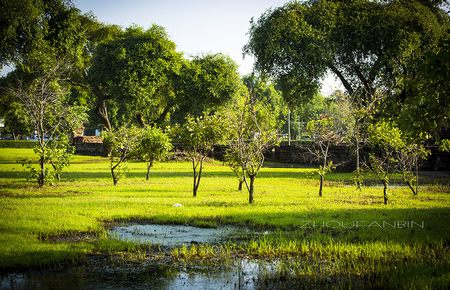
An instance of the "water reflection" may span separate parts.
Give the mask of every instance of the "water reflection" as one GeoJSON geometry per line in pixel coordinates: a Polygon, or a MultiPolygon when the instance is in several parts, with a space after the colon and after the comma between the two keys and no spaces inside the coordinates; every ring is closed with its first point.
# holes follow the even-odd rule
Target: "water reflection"
{"type": "Polygon", "coordinates": [[[185,268],[178,268],[167,265],[151,265],[147,266],[137,265],[133,268],[120,266],[114,267],[107,265],[100,266],[97,262],[90,265],[69,268],[63,271],[37,271],[22,273],[15,273],[1,276],[0,289],[215,289],[258,289],[263,286],[262,281],[268,276],[276,274],[277,262],[266,262],[255,260],[240,259],[233,264],[226,266],[200,266],[185,268]]]}

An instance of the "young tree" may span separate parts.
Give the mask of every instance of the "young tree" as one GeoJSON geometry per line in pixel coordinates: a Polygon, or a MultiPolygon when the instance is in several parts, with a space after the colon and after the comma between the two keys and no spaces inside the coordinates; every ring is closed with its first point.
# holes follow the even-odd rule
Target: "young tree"
{"type": "Polygon", "coordinates": [[[421,144],[412,140],[407,140],[404,143],[404,147],[397,151],[398,157],[398,163],[399,171],[401,172],[403,180],[408,186],[413,194],[416,195],[418,194],[419,184],[419,166],[420,162],[426,159],[432,153],[428,150],[421,144]]]}
{"type": "Polygon", "coordinates": [[[169,136],[160,129],[161,128],[148,126],[149,127],[144,128],[141,136],[139,142],[136,155],[147,163],[147,167],[146,180],[149,180],[150,169],[155,161],[163,160],[168,154],[173,147],[170,140],[169,136]]]}
{"type": "Polygon", "coordinates": [[[225,161],[226,163],[231,169],[235,174],[238,180],[238,190],[242,192],[242,187],[245,181],[245,174],[242,168],[240,160],[238,153],[238,150],[236,150],[228,149],[225,154],[225,161]]]}
{"type": "Polygon", "coordinates": [[[110,162],[110,169],[114,185],[117,185],[118,181],[125,175],[126,169],[126,163],[130,157],[135,154],[140,142],[142,132],[139,128],[135,127],[127,127],[123,126],[115,130],[106,131],[104,138],[104,143],[109,152],[110,162]]]}
{"type": "MultiPolygon", "coordinates": [[[[48,70],[42,70],[33,73],[33,79],[24,81],[18,77],[16,86],[12,91],[20,101],[28,115],[33,128],[37,135],[38,144],[35,150],[39,160],[39,173],[37,177],[38,185],[43,186],[46,180],[53,177],[53,173],[46,169],[46,164],[52,163],[57,172],[61,170],[64,166],[57,165],[60,161],[49,156],[58,155],[57,151],[61,149],[62,144],[66,144],[66,150],[70,150],[67,142],[60,141],[65,139],[64,135],[68,134],[75,128],[80,125],[86,116],[83,107],[71,104],[68,98],[68,87],[65,81],[62,77],[67,72],[62,61],[57,63],[48,70]]],[[[66,163],[65,158],[61,158],[62,163],[66,163]]]]}
{"type": "Polygon", "coordinates": [[[405,144],[402,138],[402,132],[392,123],[384,121],[382,121],[369,125],[369,142],[375,146],[375,153],[369,153],[369,167],[377,176],[383,185],[383,190],[384,204],[388,204],[388,188],[390,175],[395,172],[398,167],[399,159],[397,153],[403,148],[405,148],[405,144]]]}
{"type": "Polygon", "coordinates": [[[319,196],[322,196],[324,179],[327,172],[331,172],[335,167],[332,161],[330,159],[330,147],[339,144],[343,142],[344,130],[343,128],[338,126],[337,121],[328,116],[323,116],[318,120],[313,120],[308,123],[306,128],[311,138],[312,148],[308,148],[311,154],[316,157],[318,161],[322,161],[322,163],[317,171],[320,177],[319,196]]]}
{"type": "Polygon", "coordinates": [[[243,100],[238,104],[238,108],[228,115],[230,119],[230,137],[229,147],[226,155],[230,166],[237,175],[239,179],[239,188],[244,181],[249,194],[249,203],[253,203],[254,199],[254,182],[264,162],[264,152],[273,147],[279,145],[278,130],[280,126],[279,115],[280,106],[275,111],[264,94],[258,94],[258,88],[261,82],[252,76],[245,80],[248,88],[248,92],[243,100]]]}
{"type": "Polygon", "coordinates": [[[83,15],[68,1],[59,0],[51,1],[36,0],[38,1],[3,1],[0,5],[0,20],[2,24],[0,30],[0,66],[7,65],[14,69],[2,81],[2,95],[12,96],[10,104],[16,102],[20,104],[20,109],[26,114],[32,130],[37,132],[38,144],[35,151],[39,158],[38,183],[41,187],[53,175],[60,175],[53,172],[46,166],[50,163],[57,173],[68,163],[65,157],[60,160],[55,156],[64,157],[59,153],[69,150],[65,135],[70,133],[76,127],[80,126],[85,117],[83,105],[77,101],[71,93],[74,89],[73,80],[82,78],[90,56],[87,50],[88,42],[85,24],[92,20],[89,16],[83,15]]]}
{"type": "Polygon", "coordinates": [[[183,150],[187,153],[192,162],[193,174],[193,196],[196,197],[201,180],[204,160],[212,151],[214,145],[223,143],[226,138],[225,122],[217,115],[206,115],[198,117],[187,116],[185,124],[180,127],[175,127],[172,131],[172,139],[176,142],[182,145],[183,150]]]}

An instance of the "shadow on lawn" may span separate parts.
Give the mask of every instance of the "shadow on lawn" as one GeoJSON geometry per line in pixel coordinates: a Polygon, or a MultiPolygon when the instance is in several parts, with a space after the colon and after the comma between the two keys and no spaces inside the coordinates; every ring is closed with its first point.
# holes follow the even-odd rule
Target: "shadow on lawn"
{"type": "Polygon", "coordinates": [[[445,207],[437,207],[433,208],[409,209],[388,208],[336,209],[330,210],[320,209],[304,212],[282,212],[260,213],[252,211],[238,213],[228,216],[231,223],[240,223],[265,229],[269,228],[282,235],[286,234],[293,239],[307,240],[311,238],[331,238],[337,242],[359,242],[380,240],[385,241],[405,242],[424,241],[428,242],[437,241],[444,241],[450,248],[450,210],[445,207]]]}

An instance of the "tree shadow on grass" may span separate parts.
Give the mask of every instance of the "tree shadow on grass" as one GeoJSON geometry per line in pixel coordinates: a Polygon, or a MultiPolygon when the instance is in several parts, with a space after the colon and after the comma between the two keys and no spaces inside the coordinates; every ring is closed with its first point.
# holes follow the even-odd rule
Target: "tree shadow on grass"
{"type": "Polygon", "coordinates": [[[386,209],[375,208],[351,209],[317,209],[313,211],[295,212],[281,212],[260,213],[250,209],[228,216],[233,222],[278,230],[292,233],[291,238],[307,240],[316,237],[328,237],[341,242],[361,242],[378,240],[383,241],[408,242],[421,241],[445,241],[450,242],[450,211],[448,207],[444,207],[400,209],[387,207],[386,209]]]}

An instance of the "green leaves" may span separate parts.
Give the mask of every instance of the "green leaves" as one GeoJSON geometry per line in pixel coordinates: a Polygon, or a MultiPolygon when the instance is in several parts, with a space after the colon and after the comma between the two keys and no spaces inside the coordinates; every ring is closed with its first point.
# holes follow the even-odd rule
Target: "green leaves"
{"type": "Polygon", "coordinates": [[[171,41],[163,28],[154,24],[152,27],[145,31],[139,27],[131,27],[121,33],[114,39],[98,46],[93,59],[93,63],[89,70],[89,79],[99,100],[108,100],[108,105],[112,108],[110,116],[113,127],[118,127],[121,122],[137,122],[140,126],[159,123],[163,122],[174,108],[175,104],[175,81],[178,77],[181,69],[182,55],[175,51],[175,44],[171,41]]]}
{"type": "Polygon", "coordinates": [[[420,1],[321,1],[291,2],[265,13],[256,21],[251,21],[250,36],[244,51],[256,57],[256,70],[275,79],[286,100],[291,106],[303,104],[314,96],[319,87],[319,82],[326,72],[332,72],[341,82],[354,102],[361,108],[367,107],[380,93],[384,96],[383,102],[377,106],[379,110],[378,115],[396,120],[401,129],[417,136],[435,133],[450,125],[448,82],[449,69],[448,62],[448,32],[450,28],[450,17],[437,2],[432,3],[420,1]]]}
{"type": "Polygon", "coordinates": [[[141,159],[147,162],[152,162],[158,160],[163,160],[173,148],[171,141],[168,135],[161,130],[161,128],[148,126],[142,130],[137,150],[136,156],[141,159]]]}
{"type": "Polygon", "coordinates": [[[405,143],[403,139],[403,135],[399,128],[395,124],[391,122],[387,122],[383,120],[374,124],[369,125],[368,130],[370,135],[368,140],[373,144],[382,148],[389,151],[394,150],[401,150],[405,147],[405,143]]]}

